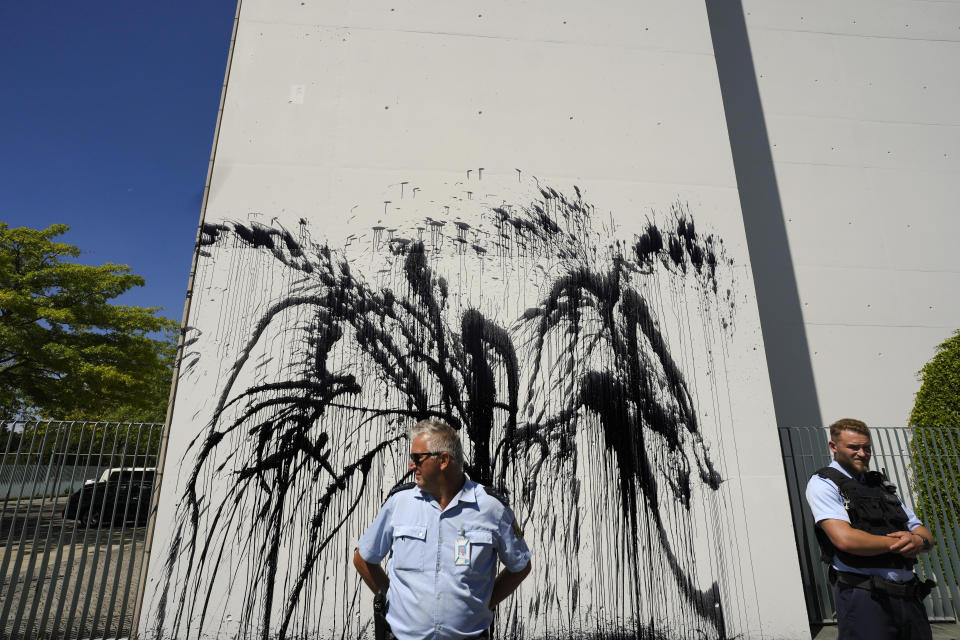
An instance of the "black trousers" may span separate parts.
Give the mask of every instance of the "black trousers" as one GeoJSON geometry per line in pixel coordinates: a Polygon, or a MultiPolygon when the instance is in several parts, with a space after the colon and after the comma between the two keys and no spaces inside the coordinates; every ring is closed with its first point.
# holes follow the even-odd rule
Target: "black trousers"
{"type": "Polygon", "coordinates": [[[834,586],[834,590],[838,619],[838,640],[932,640],[932,633],[923,604],[918,599],[910,599],[880,594],[876,595],[867,590],[838,583],[834,586]]]}

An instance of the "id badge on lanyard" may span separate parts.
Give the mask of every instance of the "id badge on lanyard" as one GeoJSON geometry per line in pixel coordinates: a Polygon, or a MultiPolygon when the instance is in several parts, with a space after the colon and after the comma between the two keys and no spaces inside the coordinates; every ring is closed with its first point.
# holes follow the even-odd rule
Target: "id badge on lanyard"
{"type": "Polygon", "coordinates": [[[455,566],[470,566],[470,542],[465,536],[465,532],[461,528],[460,536],[455,539],[455,566]]]}

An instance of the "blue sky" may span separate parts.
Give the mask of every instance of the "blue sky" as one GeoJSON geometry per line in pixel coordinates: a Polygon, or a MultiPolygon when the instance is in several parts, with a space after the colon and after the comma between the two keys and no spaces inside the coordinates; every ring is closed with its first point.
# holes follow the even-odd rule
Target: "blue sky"
{"type": "Polygon", "coordinates": [[[139,0],[32,0],[0,2],[0,220],[14,226],[42,227],[63,222],[72,228],[62,239],[82,248],[81,262],[100,265],[106,262],[126,264],[146,279],[146,286],[131,291],[118,300],[126,304],[164,307],[162,314],[180,321],[237,1],[233,0],[169,0],[146,2],[139,0]]]}

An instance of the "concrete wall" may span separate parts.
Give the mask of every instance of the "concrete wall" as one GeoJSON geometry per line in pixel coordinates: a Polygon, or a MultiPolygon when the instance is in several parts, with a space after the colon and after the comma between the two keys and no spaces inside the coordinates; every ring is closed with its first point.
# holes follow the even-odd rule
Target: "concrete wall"
{"type": "MultiPolygon", "coordinates": [[[[358,505],[327,547],[312,549],[306,523],[331,477],[301,483],[278,514],[300,522],[280,544],[279,591],[267,597],[257,551],[229,541],[263,538],[253,515],[264,497],[246,493],[226,522],[212,514],[239,496],[229,474],[249,470],[251,443],[234,434],[229,448],[204,461],[197,452],[235,418],[249,434],[268,424],[222,411],[252,401],[259,385],[297,380],[316,340],[317,317],[301,312],[257,334],[268,310],[306,287],[325,287],[305,276],[304,264],[333,251],[376,294],[400,277],[385,235],[414,241],[425,219],[467,229],[459,240],[482,243],[487,215],[503,202],[564,215],[585,204],[593,217],[581,238],[606,259],[654,225],[670,230],[679,210],[696,220],[699,237],[723,238],[725,286],[712,293],[664,262],[636,278],[690,387],[700,434],[683,444],[686,463],[709,456],[725,481],[717,488],[694,487],[695,507],[683,511],[668,488],[677,468],[658,466],[662,498],[674,510],[665,526],[691,553],[667,567],[664,540],[621,562],[631,545],[611,497],[623,488],[610,479],[624,470],[596,435],[603,420],[587,421],[576,442],[602,472],[560,467],[536,501],[514,505],[530,529],[538,570],[498,624],[521,637],[616,631],[650,617],[665,634],[785,638],[806,636],[799,576],[791,554],[769,543],[792,538],[774,425],[819,424],[849,414],[879,425],[904,423],[917,385],[914,374],[953,329],[960,310],[953,245],[960,223],[948,212],[957,192],[958,11],[954,3],[708,3],[497,3],[366,3],[249,0],[243,3],[205,214],[206,224],[190,318],[190,345],[171,429],[168,476],[158,518],[171,526],[157,535],[142,629],[147,637],[172,637],[185,628],[246,638],[290,612],[301,634],[366,633],[370,604],[346,562],[357,536],[376,511],[384,489],[403,478],[405,449],[396,424],[381,424],[359,437],[335,410],[314,422],[315,432],[359,449],[387,443],[367,484],[344,488],[343,505],[358,505]],[[191,535],[194,545],[211,544],[230,573],[191,563],[183,546],[191,535]],[[311,554],[323,560],[301,600],[291,600],[290,581],[311,554]],[[697,605],[718,594],[725,618],[721,628],[697,605]],[[574,486],[584,487],[583,501],[559,511],[574,486]],[[644,568],[640,581],[623,572],[631,561],[644,568]],[[560,190],[565,199],[537,195],[545,185],[560,190]],[[642,584],[635,602],[616,597],[642,584]],[[188,498],[201,477],[201,504],[188,498]],[[592,536],[571,547],[581,528],[592,536]],[[686,596],[677,575],[691,578],[686,596]]],[[[430,267],[452,285],[451,324],[465,308],[477,308],[509,328],[570,264],[556,255],[510,254],[511,263],[446,251],[438,241],[430,267]],[[518,278],[539,267],[549,274],[543,281],[518,278]],[[492,265],[513,277],[497,280],[492,265]]],[[[531,406],[544,408],[595,364],[584,357],[551,397],[533,394],[531,406]]],[[[521,496],[527,459],[518,459],[506,488],[521,496]]],[[[361,396],[401,400],[366,381],[361,396]]],[[[645,511],[645,536],[654,535],[652,511],[645,511]]],[[[351,462],[338,446],[337,470],[351,462]]]]}
{"type": "MultiPolygon", "coordinates": [[[[956,248],[960,219],[955,210],[960,199],[960,83],[955,72],[960,64],[960,4],[953,2],[805,2],[744,0],[743,7],[775,177],[776,192],[764,201],[769,215],[776,216],[778,198],[795,277],[801,323],[786,291],[792,288],[786,278],[771,281],[766,291],[758,284],[759,295],[772,301],[763,320],[768,354],[780,352],[769,364],[780,426],[827,423],[841,417],[859,417],[876,426],[905,425],[919,384],[915,373],[934,355],[935,347],[960,326],[960,273],[956,248]],[[809,399],[816,399],[818,411],[811,411],[809,399]]],[[[755,265],[783,275],[784,266],[750,246],[755,265]]],[[[746,180],[764,175],[744,157],[746,180]]]]}

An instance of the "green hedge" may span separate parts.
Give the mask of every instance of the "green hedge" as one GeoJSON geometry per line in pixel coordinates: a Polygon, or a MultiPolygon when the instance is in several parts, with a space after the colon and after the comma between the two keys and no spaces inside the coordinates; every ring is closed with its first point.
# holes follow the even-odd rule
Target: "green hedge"
{"type": "Polygon", "coordinates": [[[960,531],[960,330],[938,347],[935,356],[919,371],[922,381],[910,418],[910,425],[915,428],[911,449],[915,487],[918,497],[917,511],[921,519],[943,529],[935,534],[941,536],[960,531]]]}

